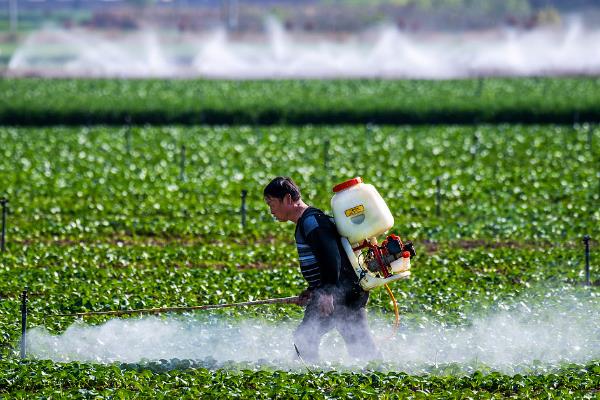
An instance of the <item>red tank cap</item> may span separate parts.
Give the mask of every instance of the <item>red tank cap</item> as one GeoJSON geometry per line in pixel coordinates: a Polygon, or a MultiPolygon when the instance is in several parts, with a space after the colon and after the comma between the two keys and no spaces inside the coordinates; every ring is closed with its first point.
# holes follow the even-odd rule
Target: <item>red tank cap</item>
{"type": "Polygon", "coordinates": [[[403,258],[410,258],[410,252],[408,251],[404,251],[402,254],[403,258]]]}
{"type": "Polygon", "coordinates": [[[336,193],[343,190],[363,182],[361,177],[357,177],[352,179],[351,179],[337,185],[333,187],[333,192],[336,193]]]}

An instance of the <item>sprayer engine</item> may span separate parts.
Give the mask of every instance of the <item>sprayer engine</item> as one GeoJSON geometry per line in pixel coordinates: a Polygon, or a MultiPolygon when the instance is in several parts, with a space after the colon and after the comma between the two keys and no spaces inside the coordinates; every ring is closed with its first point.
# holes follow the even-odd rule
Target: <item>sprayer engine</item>
{"type": "Polygon", "coordinates": [[[372,238],[365,240],[360,244],[352,246],[346,238],[342,237],[342,244],[357,276],[361,287],[368,291],[377,287],[383,286],[397,280],[410,278],[411,272],[411,260],[416,254],[413,244],[409,241],[403,243],[399,236],[393,234],[388,236],[381,244],[378,244],[376,238],[372,238]]]}
{"type": "Polygon", "coordinates": [[[363,243],[367,246],[367,250],[363,252],[364,260],[364,264],[370,272],[383,275],[385,277],[389,276],[393,273],[407,270],[408,266],[404,259],[409,259],[416,255],[412,242],[408,241],[403,244],[400,238],[393,234],[387,237],[381,246],[363,243]]]}

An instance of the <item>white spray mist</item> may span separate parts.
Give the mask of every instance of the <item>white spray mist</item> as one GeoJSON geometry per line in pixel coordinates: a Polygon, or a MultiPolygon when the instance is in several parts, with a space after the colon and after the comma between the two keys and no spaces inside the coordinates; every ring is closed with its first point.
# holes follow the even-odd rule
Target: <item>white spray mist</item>
{"type": "MultiPolygon", "coordinates": [[[[371,317],[371,327],[384,356],[384,361],[393,365],[395,370],[416,373],[438,365],[458,364],[466,370],[478,365],[508,373],[514,372],[516,366],[546,364],[555,366],[564,363],[582,363],[600,359],[600,307],[597,296],[592,293],[583,299],[573,295],[565,295],[548,302],[526,304],[521,302],[488,316],[473,319],[467,326],[449,327],[439,323],[404,324],[395,338],[381,340],[390,334],[389,322],[371,317]]],[[[295,367],[292,333],[297,323],[272,323],[256,319],[228,320],[221,317],[203,315],[196,318],[180,316],[114,319],[96,327],[77,322],[60,335],[51,335],[44,328],[38,327],[28,331],[28,348],[30,356],[58,361],[119,362],[134,362],[174,358],[200,360],[211,358],[217,361],[253,362],[267,360],[286,369],[295,367]]],[[[349,367],[362,365],[347,356],[344,343],[336,331],[324,336],[321,346],[321,355],[324,362],[341,363],[349,367]]]]}

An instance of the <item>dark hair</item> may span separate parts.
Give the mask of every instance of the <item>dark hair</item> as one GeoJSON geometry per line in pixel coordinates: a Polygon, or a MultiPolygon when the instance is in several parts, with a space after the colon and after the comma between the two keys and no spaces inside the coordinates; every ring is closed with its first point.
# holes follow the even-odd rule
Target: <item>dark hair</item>
{"type": "Polygon", "coordinates": [[[273,179],[264,189],[263,194],[265,197],[269,197],[276,198],[281,200],[288,194],[290,194],[292,200],[295,201],[299,200],[301,196],[300,190],[293,180],[289,177],[282,177],[280,176],[273,179]]]}

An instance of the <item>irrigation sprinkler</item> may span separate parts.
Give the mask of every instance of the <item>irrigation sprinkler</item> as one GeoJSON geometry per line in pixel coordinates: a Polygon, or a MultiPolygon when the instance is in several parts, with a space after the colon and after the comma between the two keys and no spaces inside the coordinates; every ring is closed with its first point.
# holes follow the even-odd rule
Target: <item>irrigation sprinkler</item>
{"type": "Polygon", "coordinates": [[[585,284],[589,286],[590,284],[591,286],[590,277],[590,246],[589,248],[590,236],[586,234],[583,238],[583,240],[585,248],[585,284]]]}
{"type": "Polygon", "coordinates": [[[248,191],[244,189],[241,193],[241,209],[240,207],[241,221],[242,227],[245,228],[246,226],[246,218],[247,210],[246,203],[246,199],[248,191]]]}
{"type": "Polygon", "coordinates": [[[28,298],[27,295],[28,289],[27,287],[22,291],[21,302],[21,334],[22,332],[20,347],[20,356],[23,360],[26,356],[26,339],[27,317],[27,302],[28,298]]]}
{"type": "Polygon", "coordinates": [[[186,149],[185,145],[181,145],[180,167],[180,175],[179,177],[181,181],[185,181],[186,180],[185,173],[185,163],[186,149]]]}
{"type": "Polygon", "coordinates": [[[436,215],[439,217],[441,214],[441,181],[440,176],[436,177],[436,215]]]}
{"type": "Polygon", "coordinates": [[[6,248],[5,244],[6,230],[6,220],[7,206],[8,200],[4,197],[0,199],[0,203],[2,207],[2,224],[0,242],[0,248],[2,252],[5,252],[6,248]]]}
{"type": "Polygon", "coordinates": [[[46,315],[45,318],[66,317],[75,317],[80,318],[88,316],[111,315],[115,316],[137,314],[156,314],[174,312],[180,312],[215,309],[237,307],[262,305],[271,304],[299,304],[300,296],[293,296],[292,297],[265,299],[245,302],[222,304],[217,304],[197,306],[181,307],[167,307],[159,308],[137,309],[126,310],[104,311],[97,311],[66,314],[54,314],[46,315]]]}

